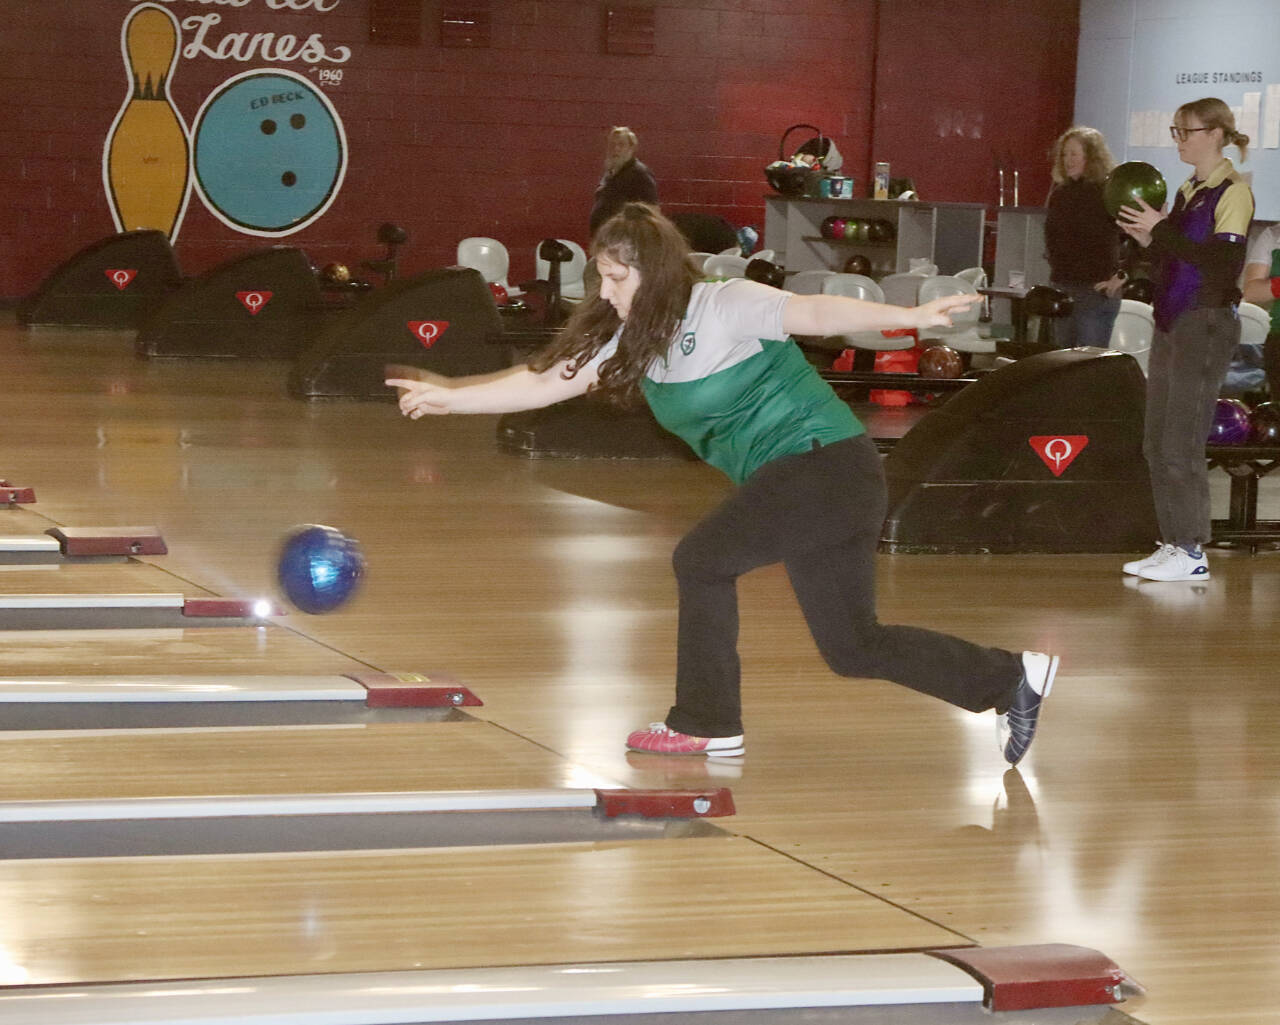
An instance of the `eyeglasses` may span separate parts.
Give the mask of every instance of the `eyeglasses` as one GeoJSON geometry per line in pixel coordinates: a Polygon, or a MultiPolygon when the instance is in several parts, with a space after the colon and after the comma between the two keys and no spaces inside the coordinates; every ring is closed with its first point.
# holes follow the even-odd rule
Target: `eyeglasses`
{"type": "Polygon", "coordinates": [[[1170,126],[1169,131],[1172,138],[1176,141],[1186,141],[1190,134],[1196,132],[1205,132],[1213,130],[1211,127],[1188,128],[1177,126],[1170,126]]]}

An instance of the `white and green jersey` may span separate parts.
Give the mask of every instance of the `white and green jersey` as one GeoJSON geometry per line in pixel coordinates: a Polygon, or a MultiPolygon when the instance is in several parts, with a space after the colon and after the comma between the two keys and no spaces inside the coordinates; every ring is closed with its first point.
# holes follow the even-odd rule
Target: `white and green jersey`
{"type": "MultiPolygon", "coordinates": [[[[810,364],[782,329],[783,311],[790,293],[742,278],[694,284],[686,314],[665,357],[654,362],[647,371],[641,388],[659,424],[688,443],[698,456],[740,484],[764,464],[782,456],[810,451],[814,442],[826,445],[864,433],[864,427],[810,364]]],[[[612,357],[617,347],[620,330],[592,361],[596,364],[612,357]]]]}

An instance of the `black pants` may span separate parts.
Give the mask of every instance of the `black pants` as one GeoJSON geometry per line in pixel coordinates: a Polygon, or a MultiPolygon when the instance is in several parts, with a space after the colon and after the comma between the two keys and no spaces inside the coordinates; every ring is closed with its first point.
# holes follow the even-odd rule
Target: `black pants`
{"type": "Polygon", "coordinates": [[[1211,539],[1211,509],[1205,446],[1212,426],[1216,402],[1233,353],[1240,339],[1240,325],[1236,311],[1231,307],[1194,309],[1178,317],[1168,332],[1156,330],[1149,356],[1144,427],[1144,454],[1149,470],[1161,541],[1175,545],[1204,544],[1211,539]]]}
{"type": "Polygon", "coordinates": [[[676,702],[665,720],[672,729],[695,736],[732,736],[742,733],[736,578],[752,569],[783,561],[813,637],[829,666],[839,675],[890,680],[972,711],[1005,710],[1022,676],[1020,657],[1009,651],[983,647],[924,628],[880,625],[875,610],[875,555],[887,504],[881,460],[871,440],[864,435],[806,453],[782,458],[763,466],[678,544],[673,561],[680,591],[676,702]]]}

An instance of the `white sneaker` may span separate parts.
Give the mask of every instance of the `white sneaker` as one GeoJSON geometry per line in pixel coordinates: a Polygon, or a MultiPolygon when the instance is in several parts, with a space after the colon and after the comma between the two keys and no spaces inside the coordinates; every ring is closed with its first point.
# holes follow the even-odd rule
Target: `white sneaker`
{"type": "Polygon", "coordinates": [[[1172,546],[1172,552],[1160,561],[1150,563],[1139,571],[1138,575],[1144,579],[1158,581],[1201,581],[1209,579],[1210,575],[1207,557],[1202,550],[1197,556],[1190,555],[1182,547],[1172,546]]]}
{"type": "Polygon", "coordinates": [[[1170,544],[1160,543],[1151,556],[1128,562],[1123,565],[1123,573],[1131,575],[1140,575],[1141,571],[1148,566],[1163,561],[1168,558],[1176,546],[1170,544]]]}

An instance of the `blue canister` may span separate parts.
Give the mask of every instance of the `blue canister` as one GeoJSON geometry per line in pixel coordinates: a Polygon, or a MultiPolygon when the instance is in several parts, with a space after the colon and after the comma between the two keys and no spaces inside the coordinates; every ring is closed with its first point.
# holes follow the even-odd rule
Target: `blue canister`
{"type": "Polygon", "coordinates": [[[853,198],[853,178],[838,176],[829,176],[822,179],[820,185],[820,193],[823,198],[844,199],[853,198]]]}

